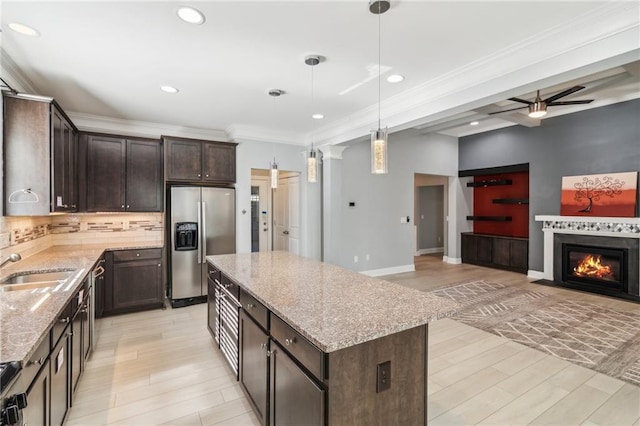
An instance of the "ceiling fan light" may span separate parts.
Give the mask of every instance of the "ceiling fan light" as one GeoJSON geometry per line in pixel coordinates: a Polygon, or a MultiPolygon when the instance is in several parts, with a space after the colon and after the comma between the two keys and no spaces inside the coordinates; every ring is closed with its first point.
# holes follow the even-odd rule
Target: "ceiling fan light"
{"type": "Polygon", "coordinates": [[[529,105],[529,112],[528,116],[532,118],[540,118],[546,115],[547,113],[547,107],[546,103],[542,102],[535,102],[529,105]]]}

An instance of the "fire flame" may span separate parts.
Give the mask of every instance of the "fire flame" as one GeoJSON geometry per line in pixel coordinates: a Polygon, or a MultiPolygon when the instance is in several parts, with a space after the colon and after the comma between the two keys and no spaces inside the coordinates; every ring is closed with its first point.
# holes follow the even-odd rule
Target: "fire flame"
{"type": "Polygon", "coordinates": [[[601,256],[586,255],[581,261],[573,270],[575,275],[579,277],[583,277],[603,279],[614,279],[614,275],[610,266],[601,264],[601,256]]]}

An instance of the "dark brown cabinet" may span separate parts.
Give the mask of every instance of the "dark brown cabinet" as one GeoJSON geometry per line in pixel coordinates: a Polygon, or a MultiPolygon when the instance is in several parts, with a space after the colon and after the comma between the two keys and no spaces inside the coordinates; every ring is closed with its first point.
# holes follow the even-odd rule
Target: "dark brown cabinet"
{"type": "Polygon", "coordinates": [[[24,425],[39,425],[49,426],[50,404],[50,369],[49,360],[46,358],[39,372],[27,390],[27,407],[22,410],[24,425]]]}
{"type": "Polygon", "coordinates": [[[149,212],[162,211],[163,205],[162,190],[163,186],[162,165],[162,145],[158,140],[128,138],[110,135],[90,134],[82,134],[79,155],[82,160],[80,174],[86,177],[86,182],[81,182],[80,189],[82,195],[81,209],[88,211],[116,211],[149,212]]]}
{"type": "Polygon", "coordinates": [[[62,425],[66,417],[70,403],[70,386],[69,373],[71,353],[70,350],[70,328],[68,324],[58,342],[54,347],[49,358],[50,368],[50,425],[55,426],[62,425]]]}
{"type": "Polygon", "coordinates": [[[77,129],[56,102],[50,98],[26,95],[15,95],[3,94],[4,108],[4,174],[5,184],[4,215],[47,215],[51,212],[70,212],[77,211],[78,200],[77,193],[77,174],[76,161],[77,129]]]}
{"type": "Polygon", "coordinates": [[[142,249],[140,250],[126,250],[111,252],[107,252],[105,256],[106,260],[105,279],[103,289],[103,315],[108,315],[162,307],[163,305],[161,249],[142,249]]]}
{"type": "Polygon", "coordinates": [[[166,179],[170,181],[205,182],[235,183],[236,179],[236,143],[206,141],[164,136],[165,147],[166,179]]]}
{"type": "Polygon", "coordinates": [[[325,424],[325,397],[326,391],[319,386],[305,371],[301,369],[276,341],[271,341],[270,362],[270,425],[315,425],[320,426],[325,424]]]}
{"type": "Polygon", "coordinates": [[[256,415],[262,424],[266,424],[268,419],[267,407],[268,395],[268,362],[269,336],[261,327],[257,325],[245,311],[241,309],[240,316],[240,382],[248,398],[254,409],[256,415]]]}
{"type": "Polygon", "coordinates": [[[75,394],[81,375],[85,368],[85,363],[91,349],[91,338],[89,330],[89,316],[91,299],[88,292],[88,283],[84,283],[83,290],[79,291],[75,298],[78,302],[76,311],[71,322],[71,354],[72,354],[70,375],[71,379],[71,393],[75,394]]]}
{"type": "Polygon", "coordinates": [[[495,267],[519,272],[526,273],[528,268],[528,239],[512,237],[484,235],[469,233],[464,233],[461,235],[462,261],[465,263],[475,264],[483,266],[495,267]]]}

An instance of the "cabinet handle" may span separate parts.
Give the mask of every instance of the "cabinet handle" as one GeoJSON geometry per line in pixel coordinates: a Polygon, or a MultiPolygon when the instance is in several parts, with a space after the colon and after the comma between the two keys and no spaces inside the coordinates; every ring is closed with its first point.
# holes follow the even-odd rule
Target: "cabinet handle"
{"type": "Polygon", "coordinates": [[[268,351],[266,352],[267,356],[268,357],[269,357],[276,354],[276,350],[274,349],[275,350],[268,351]]]}
{"type": "Polygon", "coordinates": [[[74,204],[73,203],[71,207],[73,208],[76,208],[76,205],[74,204]]]}
{"type": "Polygon", "coordinates": [[[266,343],[261,343],[260,346],[261,349],[265,349],[267,345],[266,343]]]}
{"type": "Polygon", "coordinates": [[[286,346],[290,346],[295,343],[296,343],[296,341],[295,337],[291,339],[287,338],[285,340],[285,344],[286,346]]]}
{"type": "Polygon", "coordinates": [[[63,318],[58,321],[61,323],[68,323],[69,321],[69,317],[65,317],[67,318],[63,318]]]}
{"type": "Polygon", "coordinates": [[[247,309],[250,310],[254,308],[255,306],[254,304],[250,303],[249,302],[246,306],[247,309]]]}
{"type": "Polygon", "coordinates": [[[201,174],[197,174],[197,177],[201,177],[201,174]]]}
{"type": "Polygon", "coordinates": [[[159,263],[156,265],[159,267],[161,267],[161,264],[159,263]]]}
{"type": "Polygon", "coordinates": [[[44,357],[43,357],[39,359],[34,361],[30,361],[26,364],[29,366],[34,364],[43,365],[43,362],[44,364],[46,358],[44,357]]]}
{"type": "Polygon", "coordinates": [[[125,207],[124,203],[123,205],[122,203],[121,208],[124,209],[125,207]]]}
{"type": "Polygon", "coordinates": [[[127,205],[126,208],[129,209],[130,207],[130,205],[127,205]]]}
{"type": "Polygon", "coordinates": [[[139,257],[141,255],[138,253],[136,253],[136,257],[139,257]]]}
{"type": "Polygon", "coordinates": [[[225,284],[223,285],[225,289],[226,289],[230,288],[231,284],[225,284]]]}
{"type": "Polygon", "coordinates": [[[205,177],[209,177],[209,174],[206,174],[205,177]]]}

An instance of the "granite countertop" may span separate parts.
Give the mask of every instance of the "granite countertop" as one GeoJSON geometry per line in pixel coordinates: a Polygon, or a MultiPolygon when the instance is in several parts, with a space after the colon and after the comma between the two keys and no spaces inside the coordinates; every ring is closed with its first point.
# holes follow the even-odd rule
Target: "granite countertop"
{"type": "Polygon", "coordinates": [[[0,281],[10,277],[28,272],[49,272],[67,270],[73,270],[72,276],[61,285],[54,287],[26,290],[0,292],[0,362],[18,361],[23,364],[27,361],[43,340],[48,337],[48,331],[105,250],[139,249],[148,248],[162,248],[159,244],[149,245],[133,243],[129,246],[123,243],[113,244],[54,246],[27,258],[4,267],[0,272],[0,281]]]}
{"type": "Polygon", "coordinates": [[[343,268],[279,251],[257,253],[207,256],[207,260],[217,267],[268,308],[316,345],[321,350],[328,353],[402,331],[453,315],[461,307],[458,303],[400,285],[347,270],[343,268]]]}

